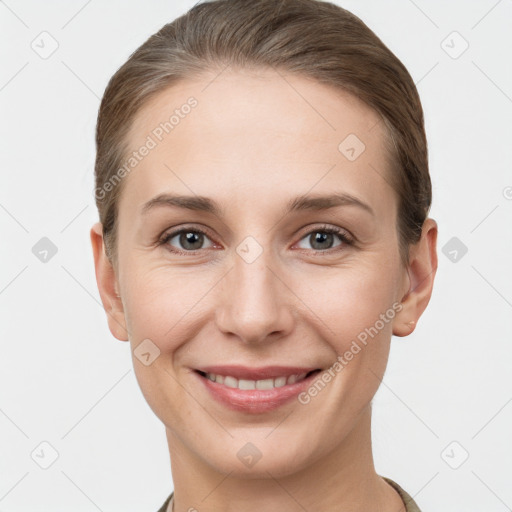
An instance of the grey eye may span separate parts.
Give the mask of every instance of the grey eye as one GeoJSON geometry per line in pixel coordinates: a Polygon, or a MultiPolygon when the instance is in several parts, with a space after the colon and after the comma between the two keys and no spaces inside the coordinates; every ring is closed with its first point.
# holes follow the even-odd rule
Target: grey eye
{"type": "Polygon", "coordinates": [[[312,249],[318,251],[327,250],[340,245],[345,241],[343,236],[336,232],[330,230],[322,229],[318,229],[311,232],[305,236],[302,240],[307,240],[311,245],[311,247],[298,246],[301,248],[306,249],[312,249]],[[341,241],[336,245],[334,245],[336,236],[341,241]]]}
{"type": "MultiPolygon", "coordinates": [[[[210,239],[203,233],[201,231],[189,229],[184,229],[168,235],[164,242],[175,247],[172,243],[173,239],[178,239],[179,246],[176,248],[179,250],[188,251],[192,251],[199,250],[205,248],[203,245],[205,241],[210,239]]],[[[210,247],[214,244],[210,243],[210,247]]]]}

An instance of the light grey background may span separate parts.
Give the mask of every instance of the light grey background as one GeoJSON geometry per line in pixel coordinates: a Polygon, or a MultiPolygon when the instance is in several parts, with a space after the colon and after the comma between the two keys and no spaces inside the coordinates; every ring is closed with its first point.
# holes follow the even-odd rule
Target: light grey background
{"type": "MultiPolygon", "coordinates": [[[[134,376],[128,345],[111,337],[96,287],[88,229],[98,219],[93,197],[94,131],[98,105],[109,78],[134,50],[163,25],[193,6],[194,1],[0,1],[0,55],[1,154],[0,225],[2,240],[0,275],[0,511],[156,511],[173,487],[164,428],[144,400],[134,376]],[[43,236],[50,239],[59,251],[44,264],[31,250],[43,236]],[[56,51],[44,60],[30,45],[51,50],[51,38],[39,35],[45,30],[59,43],[56,51]],[[47,470],[39,465],[51,462],[51,448],[40,443],[48,442],[59,456],[47,470]]],[[[405,64],[418,86],[425,111],[434,199],[431,215],[439,223],[439,265],[433,297],[415,332],[407,338],[393,338],[389,367],[374,402],[373,443],[378,473],[393,478],[414,497],[423,511],[512,511],[512,375],[512,233],[512,1],[347,0],[337,2],[361,17],[405,64]],[[453,246],[447,245],[454,236],[469,249],[453,263],[453,246]]]]}

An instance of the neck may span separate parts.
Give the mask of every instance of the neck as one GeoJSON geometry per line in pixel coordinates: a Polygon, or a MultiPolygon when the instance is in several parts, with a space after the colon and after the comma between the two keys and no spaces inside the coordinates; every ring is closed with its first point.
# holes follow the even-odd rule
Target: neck
{"type": "Polygon", "coordinates": [[[273,477],[270,471],[266,471],[260,478],[245,478],[236,476],[233,472],[226,474],[218,472],[186,447],[170,430],[166,430],[169,447],[174,485],[174,512],[183,512],[196,509],[201,512],[259,512],[263,510],[279,510],[283,512],[294,512],[301,509],[322,512],[342,511],[361,512],[371,510],[381,512],[405,512],[404,504],[395,490],[375,472],[371,442],[371,405],[363,412],[352,430],[329,454],[294,472],[278,478],[273,477]]]}

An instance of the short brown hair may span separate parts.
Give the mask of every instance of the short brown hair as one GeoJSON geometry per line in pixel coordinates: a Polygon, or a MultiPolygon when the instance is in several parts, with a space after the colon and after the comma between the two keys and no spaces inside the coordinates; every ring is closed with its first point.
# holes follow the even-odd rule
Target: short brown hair
{"type": "Polygon", "coordinates": [[[197,76],[207,70],[221,69],[229,65],[240,68],[270,67],[298,74],[350,92],[376,111],[384,123],[390,149],[391,183],[398,196],[398,213],[397,226],[401,259],[406,264],[409,256],[409,245],[418,241],[431,204],[431,183],[428,167],[427,145],[422,107],[416,87],[405,66],[357,16],[332,3],[318,0],[211,0],[197,4],[186,13],[164,26],[144,42],[112,76],[103,95],[97,119],[95,176],[96,184],[96,199],[107,255],[115,265],[117,259],[116,242],[118,207],[123,182],[105,192],[105,184],[110,183],[124,160],[127,149],[127,135],[136,115],[149,99],[178,81],[197,76]]]}

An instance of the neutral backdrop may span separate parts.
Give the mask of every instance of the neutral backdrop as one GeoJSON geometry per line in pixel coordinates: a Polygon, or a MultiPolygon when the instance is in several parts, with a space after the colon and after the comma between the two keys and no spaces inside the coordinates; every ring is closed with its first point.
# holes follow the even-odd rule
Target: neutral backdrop
{"type": "MultiPolygon", "coordinates": [[[[107,81],[128,56],[154,32],[194,5],[194,1],[5,0],[0,2],[0,127],[1,155],[0,222],[2,241],[0,273],[0,512],[156,511],[173,488],[164,429],[143,398],[133,373],[129,344],[117,341],[109,332],[95,281],[89,230],[98,217],[93,198],[94,132],[98,107],[107,81]]],[[[373,444],[378,473],[395,479],[414,497],[423,512],[500,512],[512,509],[512,268],[512,0],[435,0],[339,0],[339,4],[361,17],[406,65],[418,87],[425,111],[434,199],[431,215],[439,224],[439,266],[432,299],[412,336],[393,339],[388,369],[374,402],[373,444]]]]}

